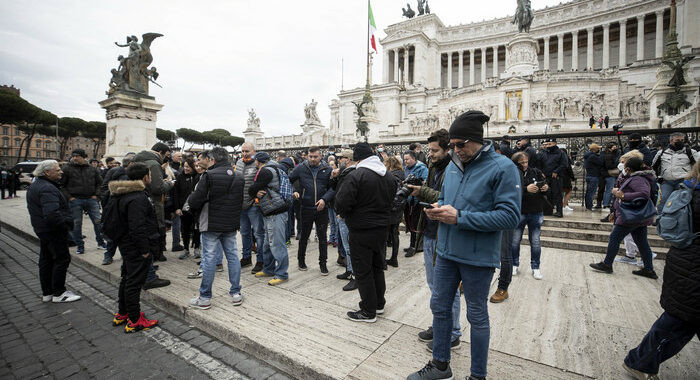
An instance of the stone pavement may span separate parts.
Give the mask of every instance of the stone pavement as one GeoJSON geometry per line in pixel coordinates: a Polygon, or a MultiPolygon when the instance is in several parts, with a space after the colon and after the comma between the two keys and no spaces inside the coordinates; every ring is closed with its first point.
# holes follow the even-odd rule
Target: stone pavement
{"type": "MultiPolygon", "coordinates": [[[[426,363],[431,358],[424,345],[417,340],[416,333],[430,325],[429,295],[421,255],[399,259],[399,267],[387,270],[387,312],[374,324],[357,324],[346,319],[345,312],[358,306],[358,292],[344,292],[340,289],[345,283],[334,278],[344,269],[334,265],[336,250],[329,248],[331,276],[321,277],[314,259],[317,255],[317,244],[309,244],[308,261],[309,271],[301,272],[296,268],[297,241],[293,241],[290,251],[290,281],[274,289],[244,270],[241,281],[246,299],[241,307],[232,307],[227,296],[227,278],[218,273],[214,285],[213,308],[204,312],[187,308],[188,299],[196,294],[199,282],[186,279],[186,273],[196,269],[193,260],[178,261],[174,253],[166,254],[170,259],[160,265],[160,275],[173,281],[171,286],[144,292],[144,298],[159,308],[175,314],[206,331],[223,343],[233,346],[298,378],[345,379],[402,379],[426,363]]],[[[501,304],[490,304],[491,342],[489,361],[489,377],[496,379],[533,379],[626,378],[620,364],[627,351],[638,343],[662,310],[658,304],[661,282],[631,275],[633,267],[625,264],[615,264],[616,273],[612,276],[593,272],[586,265],[602,258],[602,252],[585,252],[544,248],[542,254],[543,281],[536,281],[526,267],[510,286],[510,299],[501,304]]],[[[678,356],[666,362],[661,369],[662,378],[685,379],[700,378],[700,344],[694,339],[678,356]]],[[[118,282],[120,258],[109,266],[101,266],[102,251],[97,251],[87,217],[83,230],[87,237],[86,255],[73,255],[74,263],[114,284],[118,282]]],[[[28,236],[33,236],[23,198],[0,202],[1,222],[28,236]]],[[[457,379],[468,375],[469,329],[462,315],[463,345],[453,352],[452,367],[457,379]]],[[[522,262],[527,264],[530,248],[524,246],[521,255],[522,262]]],[[[663,260],[655,260],[655,267],[660,277],[663,272],[663,260]]],[[[402,247],[406,245],[407,235],[402,235],[402,247]]]]}
{"type": "Polygon", "coordinates": [[[54,378],[59,379],[161,379],[165,378],[188,379],[260,379],[281,380],[289,378],[271,367],[237,350],[224,345],[178,318],[144,305],[143,309],[147,316],[160,320],[162,327],[133,334],[124,334],[124,326],[112,327],[110,314],[116,310],[116,287],[73,265],[69,268],[68,286],[84,297],[76,302],[63,304],[43,303],[37,272],[38,247],[33,243],[7,231],[2,231],[0,238],[0,379],[54,378]]]}

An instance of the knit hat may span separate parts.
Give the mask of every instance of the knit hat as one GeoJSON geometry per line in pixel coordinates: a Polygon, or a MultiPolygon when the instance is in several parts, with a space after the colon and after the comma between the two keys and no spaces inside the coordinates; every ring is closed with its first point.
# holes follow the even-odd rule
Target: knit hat
{"type": "Polygon", "coordinates": [[[71,152],[71,157],[74,156],[80,156],[84,158],[88,157],[85,151],[86,150],[80,149],[76,149],[71,152]]]}
{"type": "Polygon", "coordinates": [[[354,161],[360,161],[373,155],[373,152],[371,146],[367,143],[363,142],[359,142],[361,143],[357,143],[354,147],[353,152],[354,161]]]}
{"type": "Polygon", "coordinates": [[[450,139],[462,139],[472,141],[479,143],[483,143],[483,124],[491,119],[481,111],[470,110],[457,117],[451,125],[449,131],[450,139]]]}
{"type": "Polygon", "coordinates": [[[349,158],[347,159],[353,160],[353,155],[354,157],[353,151],[350,149],[343,149],[338,153],[336,153],[336,157],[349,158]]]}
{"type": "Polygon", "coordinates": [[[270,159],[270,157],[269,153],[265,152],[258,152],[254,155],[254,159],[259,162],[263,163],[267,163],[270,159]]]}

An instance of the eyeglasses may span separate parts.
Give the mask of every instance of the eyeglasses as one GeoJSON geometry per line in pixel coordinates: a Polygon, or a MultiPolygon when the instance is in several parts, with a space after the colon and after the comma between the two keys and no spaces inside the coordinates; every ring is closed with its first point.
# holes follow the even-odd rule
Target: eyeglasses
{"type": "Polygon", "coordinates": [[[448,146],[450,149],[454,149],[456,147],[463,150],[466,145],[466,143],[470,141],[470,140],[467,139],[462,142],[453,143],[449,143],[448,146]]]}

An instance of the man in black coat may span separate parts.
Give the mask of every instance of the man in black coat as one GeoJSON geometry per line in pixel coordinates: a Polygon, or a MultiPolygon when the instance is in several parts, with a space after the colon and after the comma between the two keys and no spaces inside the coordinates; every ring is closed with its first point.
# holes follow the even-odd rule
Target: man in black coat
{"type": "MultiPolygon", "coordinates": [[[[123,159],[124,165],[122,166],[113,166],[106,171],[100,189],[100,197],[103,209],[107,204],[110,197],[109,182],[120,180],[118,181],[128,180],[128,177],[126,173],[126,169],[129,165],[134,157],[134,153],[127,153],[123,159]]],[[[102,265],[108,265],[113,262],[113,258],[116,252],[116,245],[107,236],[103,236],[106,242],[106,249],[102,263],[102,265]]]]}
{"type": "Polygon", "coordinates": [[[511,141],[511,137],[508,135],[504,135],[500,143],[500,148],[501,154],[509,158],[511,158],[514,152],[514,150],[510,147],[511,141]]]}
{"type": "Polygon", "coordinates": [[[384,297],[386,288],[384,276],[384,245],[391,216],[390,211],[397,188],[397,180],[373,153],[370,145],[366,143],[358,143],[353,150],[354,159],[358,161],[356,169],[347,175],[336,197],[335,204],[336,210],[345,220],[350,231],[349,237],[352,265],[361,299],[360,310],[346,313],[351,320],[362,322],[376,322],[376,314],[383,314],[386,301],[384,297]]]}
{"type": "Polygon", "coordinates": [[[110,182],[109,187],[111,196],[105,210],[113,209],[114,213],[105,212],[114,218],[105,220],[105,231],[114,231],[111,236],[118,247],[122,256],[121,278],[118,294],[118,312],[114,314],[113,322],[115,326],[126,323],[125,332],[129,333],[152,328],[158,324],[158,320],[148,320],[140,309],[140,292],[146,281],[147,276],[151,266],[153,253],[159,252],[160,246],[160,235],[154,207],[146,188],[152,182],[148,167],[143,163],[134,163],[126,169],[127,180],[117,180],[110,182]]]}
{"type": "Polygon", "coordinates": [[[73,228],[74,223],[71,210],[66,199],[58,188],[58,183],[63,173],[56,160],[47,160],[39,163],[33,173],[36,179],[29,188],[27,192],[27,205],[32,226],[40,241],[39,272],[43,302],[70,302],[79,300],[81,297],[66,289],[65,284],[67,270],[71,260],[68,248],[68,234],[73,228]]]}
{"type": "Polygon", "coordinates": [[[584,163],[586,183],[585,202],[585,208],[590,211],[592,211],[593,205],[593,200],[598,188],[604,165],[599,153],[601,148],[598,144],[592,143],[589,147],[590,151],[584,154],[584,163]]]}
{"type": "Polygon", "coordinates": [[[640,151],[643,155],[643,160],[645,164],[649,167],[651,167],[655,156],[642,140],[642,137],[640,133],[635,132],[630,134],[628,140],[629,144],[628,147],[623,150],[623,154],[635,149],[640,151]]]}
{"type": "Polygon", "coordinates": [[[548,198],[551,205],[556,207],[556,211],[553,215],[556,217],[563,217],[562,202],[563,204],[562,193],[562,181],[560,177],[566,174],[566,168],[569,164],[568,159],[565,153],[561,151],[557,145],[556,139],[548,137],[542,145],[544,151],[539,156],[538,160],[541,164],[541,170],[547,178],[547,183],[549,186],[548,198]]]}

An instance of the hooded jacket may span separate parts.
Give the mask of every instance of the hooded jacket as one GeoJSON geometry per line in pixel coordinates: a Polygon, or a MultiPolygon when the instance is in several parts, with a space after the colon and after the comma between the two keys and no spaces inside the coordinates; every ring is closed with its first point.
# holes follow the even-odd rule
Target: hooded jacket
{"type": "Polygon", "coordinates": [[[593,177],[598,178],[602,176],[603,166],[603,162],[599,154],[591,151],[584,154],[584,165],[587,177],[593,177]]]}
{"type": "Polygon", "coordinates": [[[187,203],[194,212],[199,212],[199,228],[201,232],[220,232],[225,233],[237,231],[240,227],[240,214],[242,209],[244,181],[241,175],[235,172],[228,161],[222,161],[214,164],[202,175],[194,191],[188,198],[187,203]]]}
{"type": "MultiPolygon", "coordinates": [[[[619,190],[623,192],[625,201],[629,201],[640,198],[649,199],[651,195],[652,182],[655,182],[656,178],[652,170],[639,170],[639,171],[632,173],[620,186],[619,190]]],[[[615,225],[638,226],[647,226],[653,223],[654,217],[639,221],[625,223],[622,218],[622,214],[619,209],[620,205],[620,199],[616,197],[613,204],[613,210],[615,217],[615,225]]]]}
{"type": "Polygon", "coordinates": [[[124,236],[117,244],[122,255],[126,256],[138,254],[142,255],[151,252],[158,252],[160,243],[160,235],[154,206],[143,181],[139,180],[118,180],[109,182],[110,199],[109,203],[117,203],[118,207],[119,221],[113,221],[105,220],[105,223],[119,222],[118,226],[125,230],[118,235],[124,236]]]}
{"type": "Polygon", "coordinates": [[[99,188],[102,183],[102,179],[100,175],[99,170],[86,163],[81,165],[71,162],[63,166],[63,174],[59,184],[66,199],[76,198],[85,199],[99,195],[99,188]]]}
{"type": "Polygon", "coordinates": [[[106,172],[100,187],[100,198],[104,209],[109,199],[110,195],[109,186],[108,188],[110,182],[116,180],[128,180],[128,176],[126,174],[126,169],[121,166],[111,168],[106,172]]]}
{"type": "Polygon", "coordinates": [[[58,187],[57,183],[51,181],[43,176],[39,176],[29,187],[26,194],[27,202],[27,206],[30,217],[32,227],[37,234],[42,233],[65,233],[73,229],[74,223],[71,210],[68,201],[58,187]]]}
{"type": "Polygon", "coordinates": [[[171,190],[174,185],[172,182],[163,182],[164,176],[163,178],[162,160],[159,153],[148,150],[144,150],[135,155],[133,162],[143,162],[149,168],[151,177],[151,183],[149,187],[154,204],[161,202],[161,197],[169,191],[171,190]]]}
{"type": "Polygon", "coordinates": [[[355,170],[349,172],[343,181],[336,195],[335,204],[336,210],[345,221],[350,230],[358,230],[378,228],[386,228],[391,222],[390,210],[397,190],[398,180],[393,174],[387,172],[386,168],[377,156],[372,155],[358,163],[355,170]]]}
{"type": "Polygon", "coordinates": [[[491,141],[486,141],[473,159],[464,166],[457,155],[453,155],[452,162],[448,165],[438,201],[440,205],[451,205],[458,210],[457,224],[439,223],[436,253],[444,258],[465,264],[484,267],[500,267],[500,251],[501,231],[516,229],[521,217],[521,184],[517,169],[511,160],[495,152],[491,141]]]}
{"type": "MultiPolygon", "coordinates": [[[[541,164],[541,170],[547,177],[551,177],[553,173],[557,173],[558,177],[563,177],[566,173],[566,169],[569,164],[566,154],[560,150],[558,146],[554,146],[553,149],[549,148],[540,153],[538,160],[541,164]]],[[[528,161],[529,166],[533,166],[529,163],[528,161]]]]}
{"type": "Polygon", "coordinates": [[[310,209],[316,209],[318,200],[323,199],[327,205],[334,199],[335,191],[329,186],[330,176],[332,171],[329,165],[322,160],[315,175],[307,160],[295,168],[289,175],[289,179],[291,183],[299,180],[301,191],[301,204],[303,208],[310,209]]]}

